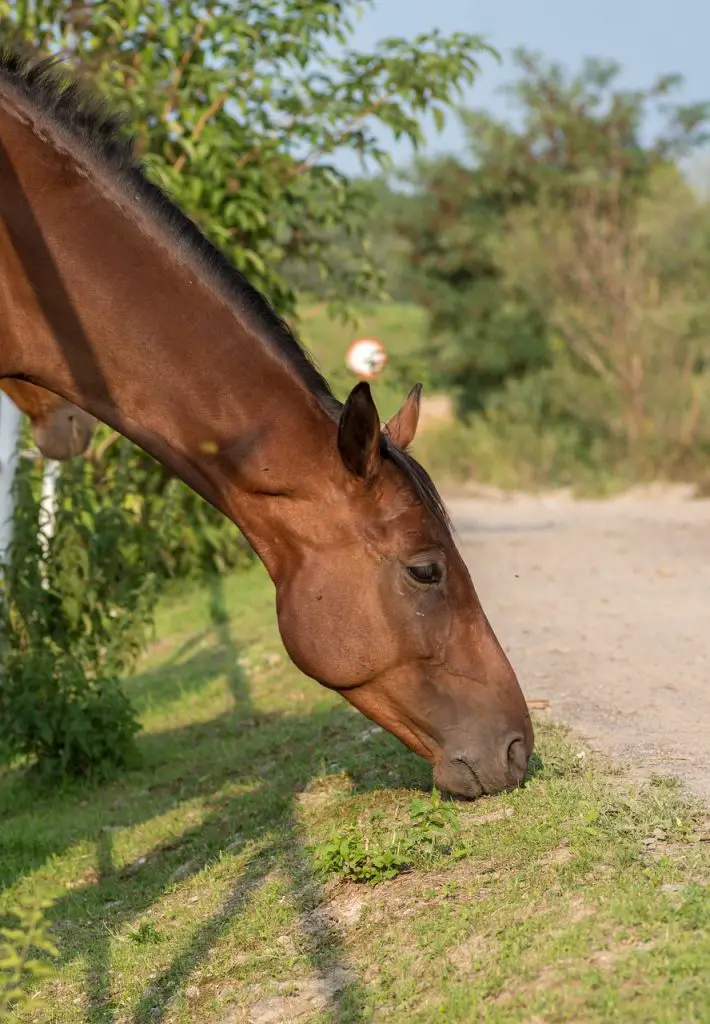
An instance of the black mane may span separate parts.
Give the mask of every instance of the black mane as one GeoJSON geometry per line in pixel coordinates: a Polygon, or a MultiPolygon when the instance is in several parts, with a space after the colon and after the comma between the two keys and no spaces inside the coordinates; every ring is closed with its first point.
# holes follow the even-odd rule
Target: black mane
{"type": "MultiPolygon", "coordinates": [[[[125,131],[127,118],[109,109],[104,100],[68,78],[56,56],[34,61],[0,44],[0,94],[9,91],[19,95],[49,121],[67,142],[81,149],[93,162],[113,175],[150,212],[169,228],[178,243],[188,249],[221,292],[278,353],[328,413],[337,416],[342,406],[332,393],[329,385],[287,324],[275,311],[269,302],[158,186],[148,179],[135,153],[133,137],[125,131]]],[[[444,523],[450,523],[443,502],[428,474],[410,454],[398,448],[383,434],[382,453],[410,479],[419,500],[444,523]]]]}
{"type": "Polygon", "coordinates": [[[336,401],[325,379],[315,367],[287,325],[276,313],[268,302],[157,185],[148,180],[135,154],[133,137],[125,131],[127,118],[108,109],[103,99],[83,88],[77,81],[68,80],[58,58],[50,57],[34,63],[13,51],[0,50],[0,89],[7,84],[50,121],[69,142],[79,146],[90,159],[126,185],[139,202],[169,228],[180,245],[188,249],[212,280],[254,327],[266,334],[279,353],[315,395],[327,404],[336,401]]]}

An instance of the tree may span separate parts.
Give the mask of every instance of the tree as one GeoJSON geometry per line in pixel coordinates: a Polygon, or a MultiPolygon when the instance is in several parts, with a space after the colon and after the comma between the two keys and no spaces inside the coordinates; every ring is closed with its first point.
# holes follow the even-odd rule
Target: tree
{"type": "Polygon", "coordinates": [[[31,42],[45,52],[65,54],[70,65],[88,75],[114,105],[125,108],[148,170],[285,315],[295,314],[295,291],[282,271],[285,264],[317,268],[327,300],[342,311],[361,295],[376,294],[382,282],[364,244],[371,213],[366,194],[335,167],[334,158],[343,148],[355,152],[365,164],[387,167],[389,155],[379,139],[382,129],[417,146],[423,139],[420,116],[433,109],[438,118],[478,70],[477,57],[487,49],[478,37],[458,32],[447,38],[436,31],[408,40],[387,37],[372,53],[360,53],[347,46],[360,0],[226,0],[196,4],[189,0],[51,0],[37,4],[0,0],[4,36],[31,42]],[[343,235],[354,241],[344,253],[341,243],[343,235]]]}
{"type": "Polygon", "coordinates": [[[591,427],[596,434],[619,441],[623,457],[636,475],[678,470],[699,444],[710,445],[710,307],[706,284],[710,271],[710,208],[698,202],[673,167],[658,169],[632,210],[625,209],[621,176],[608,175],[602,180],[591,179],[563,204],[542,204],[512,215],[509,233],[497,255],[508,277],[544,308],[558,344],[554,374],[548,375],[547,386],[556,405],[591,427]]]}
{"type": "MultiPolygon", "coordinates": [[[[363,211],[362,237],[354,237],[347,224],[334,224],[328,233],[332,236],[334,259],[341,261],[337,272],[341,279],[346,275],[348,263],[356,260],[363,247],[363,238],[377,279],[383,287],[386,298],[399,302],[412,301],[412,289],[406,272],[408,253],[407,242],[398,229],[398,224],[407,218],[407,211],[414,206],[414,197],[395,188],[391,175],[381,172],[374,175],[362,175],[351,179],[349,186],[357,197],[363,211]]],[[[298,293],[312,297],[320,308],[327,299],[331,283],[323,281],[318,267],[295,260],[288,260],[284,266],[284,274],[298,293]]]]}
{"type": "Polygon", "coordinates": [[[516,289],[508,287],[492,249],[505,225],[505,214],[519,200],[514,183],[503,176],[493,189],[487,179],[488,167],[470,168],[451,157],[437,160],[418,162],[408,177],[416,192],[416,203],[397,224],[408,245],[409,279],[414,297],[428,311],[427,355],[432,365],[434,382],[455,393],[464,413],[483,408],[489,394],[501,388],[509,377],[521,375],[544,363],[547,357],[545,321],[516,289]]]}
{"type": "Polygon", "coordinates": [[[668,99],[681,80],[676,76],[663,76],[648,89],[629,91],[617,87],[618,65],[589,59],[578,74],[569,77],[560,67],[519,49],[515,58],[522,75],[507,89],[522,117],[515,128],[476,110],[462,114],[471,159],[466,163],[451,158],[417,163],[409,176],[420,198],[419,216],[410,215],[400,228],[409,241],[413,283],[430,314],[430,343],[442,382],[459,389],[468,408],[485,404],[486,397],[509,379],[537,371],[552,361],[550,322],[546,303],[500,262],[501,243],[508,240],[508,252],[515,250],[519,219],[538,211],[541,225],[549,210],[576,210],[589,200],[589,188],[595,190],[596,212],[610,218],[633,219],[638,200],[647,194],[655,173],[696,149],[705,139],[710,105],[672,106],[668,99]],[[664,128],[648,143],[642,137],[648,113],[656,104],[665,116],[664,128]],[[605,199],[598,185],[609,186],[605,199]]]}

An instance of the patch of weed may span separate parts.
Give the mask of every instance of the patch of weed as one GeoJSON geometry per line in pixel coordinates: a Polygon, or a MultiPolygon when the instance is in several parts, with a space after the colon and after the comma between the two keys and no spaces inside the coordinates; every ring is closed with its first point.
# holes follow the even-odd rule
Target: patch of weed
{"type": "Polygon", "coordinates": [[[358,882],[380,882],[394,877],[411,866],[411,859],[401,852],[394,843],[384,845],[370,842],[360,829],[351,827],[335,833],[324,844],[314,850],[314,863],[319,873],[325,877],[332,875],[358,882]]]}
{"type": "Polygon", "coordinates": [[[147,945],[158,944],[163,941],[163,937],[158,931],[152,922],[142,921],[138,928],[132,931],[128,932],[127,938],[131,941],[139,945],[147,945]]]}

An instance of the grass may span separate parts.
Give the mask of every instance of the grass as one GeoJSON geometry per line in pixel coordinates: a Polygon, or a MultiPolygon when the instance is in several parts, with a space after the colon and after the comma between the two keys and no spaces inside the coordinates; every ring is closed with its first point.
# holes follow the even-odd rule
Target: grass
{"type": "Polygon", "coordinates": [[[142,766],[101,787],[77,786],[53,795],[34,791],[16,770],[0,775],[0,914],[19,899],[50,888],[61,892],[50,913],[59,954],[57,977],[40,988],[46,1007],[17,1018],[22,1021],[110,1024],[253,1021],[354,1022],[707,1021],[710,1004],[710,849],[706,814],[668,780],[656,779],[640,790],[550,724],[538,722],[538,751],[525,789],[471,805],[432,799],[428,767],[330,693],[302,677],[286,660],[277,636],[270,583],[259,567],[195,591],[173,594],[160,609],[156,640],[127,688],[143,715],[142,766]]]}
{"type": "Polygon", "coordinates": [[[345,364],[346,351],[350,344],[359,338],[375,338],[384,344],[390,360],[380,379],[371,383],[372,393],[382,418],[386,420],[398,410],[408,391],[421,377],[421,360],[414,362],[425,340],[426,315],[423,309],[414,305],[393,303],[364,305],[358,311],[358,326],[344,325],[327,317],[324,309],[316,304],[304,306],[301,312],[303,319],[299,327],[299,335],[338,396],[342,401],[357,381],[345,364]]]}

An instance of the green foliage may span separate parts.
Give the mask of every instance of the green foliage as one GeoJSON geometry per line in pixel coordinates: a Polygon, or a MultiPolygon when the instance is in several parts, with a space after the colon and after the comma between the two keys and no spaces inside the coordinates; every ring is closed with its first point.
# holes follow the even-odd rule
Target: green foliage
{"type": "Polygon", "coordinates": [[[561,400],[569,389],[575,388],[578,401],[577,411],[592,398],[585,393],[594,382],[585,376],[581,379],[554,366],[507,381],[502,389],[491,394],[483,411],[451,423],[430,426],[416,437],[413,451],[436,479],[452,482],[476,481],[481,484],[515,490],[534,490],[545,487],[572,487],[583,493],[598,493],[614,489],[630,481],[623,462],[623,447],[582,417],[573,415],[573,408],[561,400]]]}
{"type": "Polygon", "coordinates": [[[559,68],[520,50],[516,57],[521,76],[509,91],[521,114],[519,129],[476,111],[463,114],[471,158],[467,164],[452,158],[418,162],[408,176],[416,196],[399,225],[409,247],[410,278],[418,299],[428,310],[430,321],[429,352],[438,372],[437,383],[457,390],[465,410],[482,409],[491,393],[501,389],[508,380],[538,371],[554,362],[554,327],[549,318],[549,293],[529,288],[519,275],[511,274],[500,252],[503,241],[515,252],[518,241],[518,224],[510,218],[518,211],[535,211],[542,220],[551,207],[568,212],[591,188],[599,191],[599,214],[611,209],[622,218],[633,215],[637,199],[648,194],[655,173],[696,148],[705,138],[709,106],[674,107],[667,102],[679,79],[668,75],[645,90],[625,91],[616,85],[618,66],[589,59],[577,75],[568,76],[559,68]],[[648,111],[658,105],[665,116],[665,126],[649,144],[641,138],[648,111]],[[614,187],[609,195],[600,192],[608,184],[614,187]]]}
{"type": "Polygon", "coordinates": [[[316,870],[325,876],[333,875],[356,882],[366,882],[375,883],[391,879],[409,867],[412,862],[392,844],[387,845],[370,843],[359,828],[351,827],[335,834],[318,849],[314,859],[316,870]]]}
{"type": "Polygon", "coordinates": [[[430,799],[415,798],[410,805],[410,819],[406,827],[382,835],[376,830],[381,817],[376,813],[370,816],[370,823],[374,828],[371,835],[367,835],[359,825],[349,826],[334,833],[314,850],[314,866],[322,876],[335,875],[352,881],[376,883],[390,879],[415,866],[421,867],[435,856],[451,852],[453,835],[459,830],[460,824],[455,808],[434,791],[430,799]]]}
{"type": "Polygon", "coordinates": [[[28,987],[35,987],[55,974],[52,964],[45,958],[58,956],[58,950],[49,935],[47,921],[44,913],[53,901],[35,894],[32,898],[20,899],[11,909],[11,915],[15,920],[14,927],[0,927],[0,1024],[16,1021],[18,1011],[44,1010],[46,1006],[42,1000],[30,997],[27,991],[28,987]],[[45,954],[41,960],[37,954],[45,954]]]}
{"type": "Polygon", "coordinates": [[[156,945],[161,943],[163,938],[152,922],[142,921],[137,929],[128,933],[128,939],[139,945],[156,945]]]}
{"type": "Polygon", "coordinates": [[[4,1],[0,12],[7,20],[4,31],[47,51],[68,54],[71,63],[90,76],[113,103],[125,108],[146,166],[257,287],[262,288],[283,314],[295,312],[295,293],[283,268],[316,270],[322,292],[335,308],[344,309],[361,296],[378,294],[382,278],[364,244],[372,216],[367,194],[332,164],[335,154],[348,149],[367,165],[384,168],[389,160],[382,134],[422,142],[421,118],[428,110],[449,107],[462,86],[470,84],[478,71],[477,57],[488,50],[479,37],[459,32],[447,37],[436,31],[412,39],[386,38],[371,52],[355,51],[348,46],[361,0],[281,0],[265,3],[230,0],[200,4],[162,0],[108,0],[78,4],[65,0],[50,0],[37,6],[4,1]]]}
{"type": "Polygon", "coordinates": [[[583,189],[562,209],[541,204],[512,218],[515,231],[499,251],[509,279],[546,307],[554,342],[553,370],[546,377],[546,402],[561,416],[604,444],[609,460],[637,477],[684,473],[692,461],[700,462],[710,449],[710,408],[707,367],[710,356],[710,311],[704,282],[710,269],[710,249],[707,245],[710,208],[697,200],[672,168],[657,170],[647,183],[647,193],[628,208],[619,182],[583,189]]]}
{"type": "Polygon", "coordinates": [[[104,771],[132,760],[138,720],[118,681],[133,666],[144,645],[158,592],[169,578],[203,576],[251,562],[255,557],[233,524],[126,440],[99,435],[95,458],[74,460],[62,466],[57,485],[54,529],[50,538],[39,534],[46,517],[40,501],[42,463],[21,462],[15,481],[14,537],[4,578],[4,673],[0,680],[0,713],[6,723],[2,742],[11,756],[30,757],[44,776],[73,776],[104,771]]]}
{"type": "MultiPolygon", "coordinates": [[[[414,298],[428,311],[429,324],[426,350],[436,385],[456,393],[462,412],[481,408],[489,394],[502,386],[506,379],[535,369],[548,361],[547,339],[544,319],[516,289],[508,287],[492,251],[492,242],[503,228],[503,217],[507,204],[517,201],[514,183],[510,187],[510,195],[495,196],[481,170],[464,168],[452,157],[418,164],[410,176],[416,191],[415,201],[398,224],[408,244],[409,278],[414,298]]],[[[497,191],[504,187],[504,178],[497,191]]]]}
{"type": "MultiPolygon", "coordinates": [[[[333,258],[340,263],[339,275],[345,271],[348,260],[352,260],[364,247],[373,266],[376,278],[381,284],[388,300],[403,303],[411,302],[413,292],[407,270],[407,242],[398,228],[412,205],[412,196],[393,188],[391,177],[383,171],[370,176],[359,176],[350,180],[353,194],[359,196],[364,218],[364,240],[354,236],[345,224],[335,224],[330,231],[331,238],[337,239],[338,250],[333,252],[333,258]]],[[[290,259],[284,264],[284,274],[301,297],[308,295],[321,302],[328,299],[328,285],[317,266],[290,259]]],[[[361,318],[363,305],[359,303],[352,310],[342,309],[341,323],[350,325],[361,318]]],[[[337,329],[331,315],[330,324],[337,329]]]]}
{"type": "Polygon", "coordinates": [[[430,799],[426,800],[419,798],[413,800],[410,805],[411,826],[409,831],[408,842],[410,849],[417,846],[427,850],[432,853],[437,850],[451,833],[459,830],[460,826],[458,815],[453,805],[449,802],[444,802],[438,792],[434,791],[430,799]]]}
{"type": "Polygon", "coordinates": [[[104,473],[100,492],[92,479],[96,469],[87,461],[76,460],[64,466],[57,485],[54,531],[50,538],[38,531],[44,519],[39,502],[42,465],[21,463],[16,474],[14,531],[8,563],[4,568],[3,639],[3,673],[0,679],[0,717],[4,724],[4,742],[11,755],[31,758],[42,775],[59,777],[97,772],[128,762],[138,722],[120,687],[119,677],[131,667],[143,646],[157,594],[156,577],[151,564],[150,531],[133,510],[132,479],[128,462],[104,473]]]}
{"type": "Polygon", "coordinates": [[[119,469],[130,476],[127,486],[126,512],[132,515],[135,525],[143,526],[146,548],[150,550],[150,563],[161,579],[200,578],[250,564],[255,556],[234,524],[181,481],[166,471],[151,457],[125,440],[101,426],[93,445],[93,472],[84,475],[84,483],[94,489],[98,501],[109,500],[111,483],[119,469]]]}
{"type": "Polygon", "coordinates": [[[399,229],[406,242],[410,284],[429,315],[427,354],[435,385],[456,393],[464,422],[435,431],[419,440],[416,450],[434,472],[518,487],[554,484],[595,487],[656,476],[697,476],[710,453],[710,310],[705,282],[710,271],[710,205],[693,194],[682,179],[677,163],[706,140],[710,105],[672,106],[677,76],[666,76],[644,90],[619,89],[617,65],[589,59],[575,76],[522,51],[516,55],[521,76],[509,89],[522,117],[516,127],[477,111],[463,114],[472,159],[466,164],[452,158],[417,163],[408,177],[415,190],[400,212],[399,229]],[[649,142],[645,122],[654,107],[661,113],[661,128],[649,142]]]}
{"type": "Polygon", "coordinates": [[[27,653],[13,651],[6,661],[0,696],[0,706],[9,725],[3,742],[10,753],[34,758],[36,769],[44,780],[55,782],[67,776],[105,773],[108,768],[127,764],[133,752],[131,741],[138,728],[134,714],[116,679],[111,677],[92,678],[76,656],[67,654],[55,641],[38,641],[27,653]]]}
{"type": "Polygon", "coordinates": [[[235,525],[216,509],[176,478],[172,478],[166,485],[161,509],[153,503],[151,511],[159,572],[167,578],[201,578],[252,563],[256,557],[235,525]]]}

